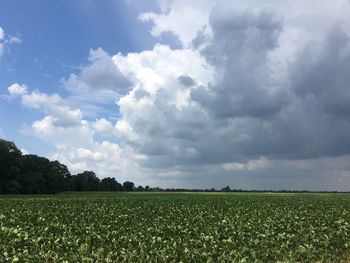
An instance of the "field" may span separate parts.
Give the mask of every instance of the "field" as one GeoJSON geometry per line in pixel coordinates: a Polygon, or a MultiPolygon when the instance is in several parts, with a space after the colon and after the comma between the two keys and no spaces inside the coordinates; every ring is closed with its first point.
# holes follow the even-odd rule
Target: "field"
{"type": "Polygon", "coordinates": [[[52,196],[0,196],[0,262],[278,262],[350,262],[350,195],[332,194],[296,194],[198,193],[66,193],[52,196]]]}

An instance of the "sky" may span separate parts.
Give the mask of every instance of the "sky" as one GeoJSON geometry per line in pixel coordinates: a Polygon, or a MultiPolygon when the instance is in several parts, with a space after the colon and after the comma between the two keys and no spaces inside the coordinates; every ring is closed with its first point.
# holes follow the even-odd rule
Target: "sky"
{"type": "Polygon", "coordinates": [[[165,187],[206,188],[221,188],[228,185],[233,189],[282,190],[350,190],[350,0],[323,1],[280,0],[190,0],[102,0],[62,0],[56,1],[0,0],[0,138],[14,141],[24,154],[35,154],[65,163],[72,173],[93,169],[100,178],[114,177],[121,182],[129,180],[136,184],[165,187]]]}

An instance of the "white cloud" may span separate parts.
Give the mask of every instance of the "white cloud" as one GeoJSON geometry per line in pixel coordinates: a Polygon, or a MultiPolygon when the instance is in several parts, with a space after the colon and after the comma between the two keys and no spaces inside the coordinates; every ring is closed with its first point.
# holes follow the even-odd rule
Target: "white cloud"
{"type": "Polygon", "coordinates": [[[112,58],[104,51],[100,48],[94,50],[90,50],[89,59],[89,65],[83,67],[79,75],[71,74],[68,80],[63,83],[67,88],[73,92],[86,91],[96,91],[107,90],[114,91],[118,93],[123,93],[128,90],[131,84],[129,80],[122,74],[118,68],[113,62],[112,58]]]}
{"type": "Polygon", "coordinates": [[[115,62],[124,73],[132,78],[135,84],[131,92],[118,101],[122,118],[118,121],[116,126],[120,136],[130,143],[138,145],[151,146],[147,151],[153,152],[162,151],[161,148],[173,147],[173,143],[163,144],[163,135],[170,136],[177,130],[186,129],[186,127],[176,126],[183,116],[187,115],[183,121],[190,120],[197,111],[196,105],[189,105],[189,87],[181,84],[179,80],[180,76],[187,76],[194,80],[198,85],[207,85],[212,79],[212,71],[203,58],[200,57],[199,53],[189,49],[177,50],[172,50],[166,46],[158,45],[151,51],[147,51],[139,53],[131,53],[124,57],[119,55],[113,58],[115,62]],[[154,141],[154,136],[159,137],[154,141]]]}
{"type": "Polygon", "coordinates": [[[258,170],[264,168],[268,165],[268,160],[262,157],[260,159],[254,160],[249,160],[248,162],[244,163],[235,162],[229,163],[225,163],[223,166],[225,170],[258,170]]]}
{"type": "Polygon", "coordinates": [[[22,40],[19,38],[15,36],[13,36],[7,41],[11,44],[18,44],[22,43],[22,40]]]}
{"type": "Polygon", "coordinates": [[[49,113],[50,121],[57,126],[67,127],[81,124],[82,118],[82,112],[78,109],[73,109],[57,94],[49,95],[35,91],[34,91],[28,94],[22,94],[21,101],[22,105],[28,107],[33,108],[40,109],[48,115],[49,113]]]}
{"type": "Polygon", "coordinates": [[[208,24],[208,14],[212,7],[216,4],[215,1],[207,0],[193,0],[191,1],[179,0],[173,1],[160,1],[161,9],[161,13],[150,12],[141,14],[139,18],[142,21],[150,21],[153,23],[153,27],[150,33],[155,36],[159,36],[163,33],[167,32],[171,32],[175,34],[186,47],[196,35],[199,30],[201,30],[204,25],[208,24]]]}
{"type": "Polygon", "coordinates": [[[114,126],[107,120],[103,118],[99,119],[94,122],[90,122],[84,119],[81,110],[70,106],[68,101],[57,94],[47,94],[36,91],[28,92],[28,90],[21,89],[18,84],[13,84],[9,90],[11,95],[16,94],[23,106],[36,109],[42,111],[46,116],[39,120],[35,121],[23,131],[28,135],[35,136],[46,142],[51,143],[55,146],[55,152],[51,154],[50,159],[56,159],[66,164],[73,173],[80,172],[84,170],[94,170],[100,178],[110,176],[115,177],[120,181],[133,180],[136,182],[144,181],[147,174],[140,172],[136,160],[145,159],[146,157],[136,153],[133,149],[127,146],[122,148],[116,143],[108,141],[104,141],[100,142],[96,140],[95,135],[111,135],[116,136],[120,125],[114,126]]]}
{"type": "Polygon", "coordinates": [[[78,74],[73,73],[66,79],[61,80],[63,85],[71,94],[68,100],[73,104],[79,107],[86,115],[93,116],[99,113],[105,113],[106,109],[106,105],[112,105],[120,97],[126,94],[130,89],[132,83],[129,78],[122,73],[111,57],[105,51],[100,48],[94,50],[90,50],[90,52],[87,65],[82,66],[78,74]]]}
{"type": "Polygon", "coordinates": [[[17,37],[13,36],[6,36],[4,29],[0,26],[0,57],[4,54],[5,48],[6,48],[13,44],[19,44],[21,43],[21,39],[17,37]]]}
{"type": "MultiPolygon", "coordinates": [[[[181,0],[166,0],[158,2],[160,7],[160,13],[150,12],[141,14],[139,18],[143,21],[151,21],[153,25],[151,33],[155,36],[161,35],[162,33],[171,32],[178,36],[182,43],[186,46],[196,37],[199,30],[206,27],[206,32],[210,32],[209,15],[214,7],[220,8],[222,12],[226,11],[240,13],[248,11],[257,12],[262,10],[275,13],[284,19],[287,25],[284,29],[280,51],[275,50],[280,54],[277,56],[289,57],[302,45],[306,44],[311,40],[316,40],[322,38],[329,28],[336,22],[341,21],[346,28],[349,24],[348,18],[350,5],[347,0],[339,0],[320,5],[317,0],[311,0],[306,2],[301,0],[292,0],[282,1],[268,0],[263,2],[258,0],[244,0],[232,1],[216,0],[218,1],[202,0],[189,1],[181,0]]],[[[279,60],[280,64],[284,61],[279,60]]]]}
{"type": "Polygon", "coordinates": [[[92,124],[85,120],[83,120],[77,125],[65,127],[56,125],[55,120],[52,116],[47,116],[42,119],[34,122],[28,130],[27,128],[27,133],[36,136],[42,140],[53,144],[56,148],[55,152],[50,157],[50,159],[56,159],[67,165],[71,172],[76,173],[85,170],[92,170],[96,172],[98,176],[102,178],[109,176],[116,177],[118,181],[133,180],[137,182],[143,181],[146,175],[140,173],[134,160],[138,157],[130,147],[121,148],[118,144],[108,141],[98,142],[95,138],[95,131],[92,124]]]}
{"type": "Polygon", "coordinates": [[[0,25],[0,40],[3,40],[5,36],[5,33],[2,27],[0,25]]]}
{"type": "Polygon", "coordinates": [[[8,87],[8,91],[11,96],[21,96],[27,93],[28,92],[28,88],[26,86],[22,84],[15,83],[13,84],[12,85],[8,87]]]}
{"type": "Polygon", "coordinates": [[[97,161],[102,161],[104,158],[103,153],[97,151],[95,152],[90,151],[89,149],[83,148],[78,148],[76,151],[77,158],[84,160],[97,161]]]}
{"type": "Polygon", "coordinates": [[[97,133],[101,134],[102,135],[110,135],[114,133],[115,131],[115,127],[112,125],[113,124],[104,118],[102,118],[97,120],[95,121],[97,122],[93,123],[93,127],[97,133]]]}

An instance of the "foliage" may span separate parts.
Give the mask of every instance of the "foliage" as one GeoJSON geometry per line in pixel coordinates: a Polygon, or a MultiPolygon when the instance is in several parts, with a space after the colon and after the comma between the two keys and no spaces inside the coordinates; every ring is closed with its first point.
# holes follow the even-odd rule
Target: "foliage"
{"type": "Polygon", "coordinates": [[[348,262],[350,258],[350,196],[332,194],[269,194],[225,193],[112,193],[99,193],[63,194],[52,196],[0,196],[0,262],[191,262],[348,262]]]}
{"type": "Polygon", "coordinates": [[[93,171],[85,171],[76,175],[71,175],[67,167],[57,161],[51,161],[46,158],[33,155],[23,155],[13,142],[6,141],[0,139],[0,193],[9,194],[51,194],[66,191],[123,191],[132,191],[134,187],[133,183],[128,181],[124,183],[124,187],[113,178],[105,178],[100,180],[93,171]]]}
{"type": "Polygon", "coordinates": [[[115,178],[114,178],[106,177],[108,178],[103,178],[100,183],[99,190],[102,191],[122,191],[122,185],[115,180],[115,178]]]}
{"type": "Polygon", "coordinates": [[[132,182],[127,181],[123,183],[123,187],[124,191],[133,191],[134,189],[134,183],[132,182]]]}
{"type": "Polygon", "coordinates": [[[70,174],[66,166],[56,161],[50,161],[46,158],[41,157],[34,155],[22,155],[13,142],[9,142],[4,140],[0,140],[0,193],[46,193],[44,194],[56,193],[62,191],[67,190],[68,186],[68,181],[70,174]]]}

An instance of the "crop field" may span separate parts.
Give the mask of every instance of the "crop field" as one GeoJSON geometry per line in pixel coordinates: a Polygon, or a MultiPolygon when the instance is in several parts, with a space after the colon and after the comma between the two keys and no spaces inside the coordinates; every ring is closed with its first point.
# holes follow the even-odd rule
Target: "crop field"
{"type": "Polygon", "coordinates": [[[332,194],[317,194],[199,193],[67,193],[51,196],[0,196],[0,262],[350,262],[350,195],[332,194]]]}

